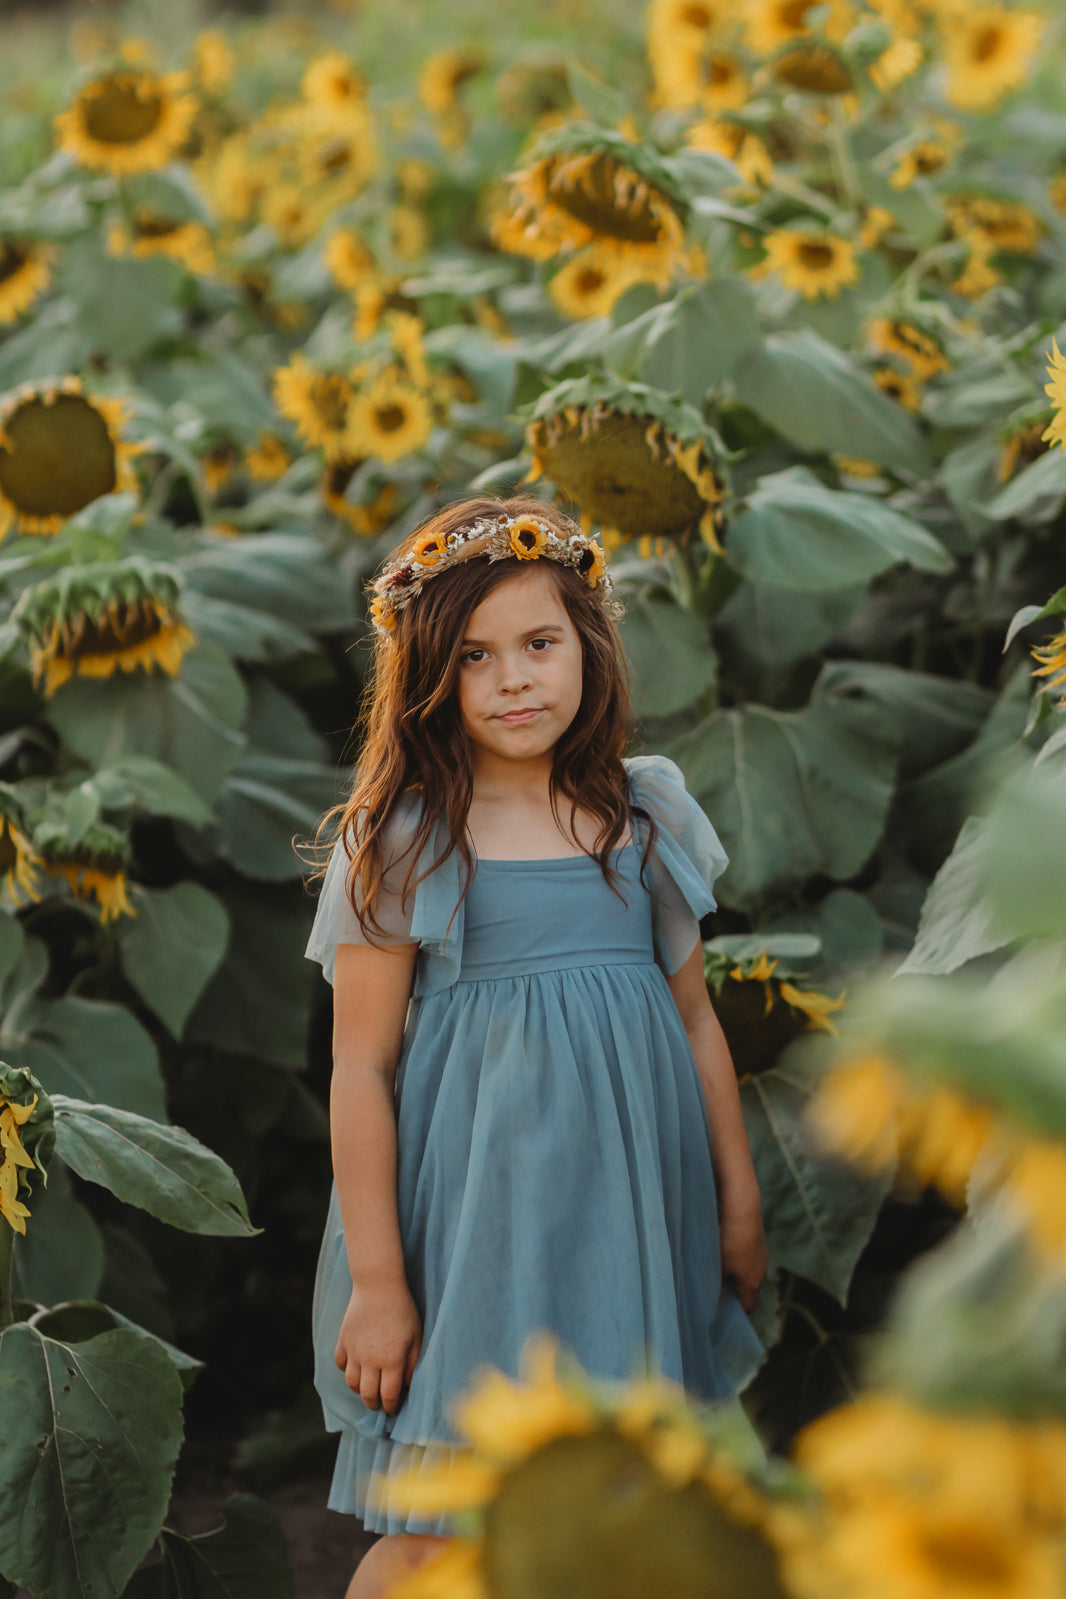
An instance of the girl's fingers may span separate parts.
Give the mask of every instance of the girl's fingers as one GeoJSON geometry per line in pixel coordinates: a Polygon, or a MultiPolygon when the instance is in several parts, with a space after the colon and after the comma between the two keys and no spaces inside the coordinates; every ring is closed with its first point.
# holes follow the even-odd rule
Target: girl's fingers
{"type": "Polygon", "coordinates": [[[388,1414],[395,1415],[399,1408],[399,1403],[403,1385],[401,1377],[398,1371],[383,1371],[381,1375],[380,1390],[380,1396],[381,1404],[388,1414]]]}
{"type": "Polygon", "coordinates": [[[371,1368],[363,1368],[360,1375],[359,1390],[360,1396],[366,1406],[371,1409],[376,1410],[380,1408],[380,1383],[381,1373],[371,1368]]]}
{"type": "Polygon", "coordinates": [[[404,1373],[404,1384],[409,1387],[413,1377],[414,1371],[420,1352],[420,1339],[416,1339],[408,1355],[404,1373]]]}
{"type": "Polygon", "coordinates": [[[361,1365],[357,1362],[352,1362],[347,1365],[345,1375],[347,1384],[353,1391],[358,1392],[360,1388],[361,1376],[361,1365]]]}

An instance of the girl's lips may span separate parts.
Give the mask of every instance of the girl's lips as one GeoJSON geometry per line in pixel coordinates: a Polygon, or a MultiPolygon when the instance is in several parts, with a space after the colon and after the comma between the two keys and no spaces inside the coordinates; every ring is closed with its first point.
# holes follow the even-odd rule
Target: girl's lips
{"type": "Polygon", "coordinates": [[[513,711],[501,715],[495,718],[509,725],[521,725],[530,721],[542,713],[538,707],[519,711],[513,711]]]}

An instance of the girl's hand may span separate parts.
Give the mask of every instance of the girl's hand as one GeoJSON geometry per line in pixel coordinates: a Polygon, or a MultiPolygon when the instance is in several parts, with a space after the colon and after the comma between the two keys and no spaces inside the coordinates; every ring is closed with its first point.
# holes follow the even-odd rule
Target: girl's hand
{"type": "Polygon", "coordinates": [[[384,1408],[389,1415],[397,1414],[404,1389],[409,1386],[421,1346],[422,1322],[405,1281],[354,1287],[340,1330],[334,1359],[350,1388],[358,1394],[369,1409],[384,1408]]]}
{"type": "Polygon", "coordinates": [[[767,1272],[769,1256],[765,1238],[760,1207],[756,1206],[725,1213],[721,1218],[719,1230],[723,1277],[731,1277],[743,1310],[749,1314],[754,1310],[760,1286],[767,1272]]]}

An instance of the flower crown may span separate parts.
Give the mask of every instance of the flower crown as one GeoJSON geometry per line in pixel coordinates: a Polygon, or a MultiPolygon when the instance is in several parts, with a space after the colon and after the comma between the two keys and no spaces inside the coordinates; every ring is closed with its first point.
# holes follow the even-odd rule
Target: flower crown
{"type": "Polygon", "coordinates": [[[502,513],[496,516],[482,517],[455,531],[427,533],[418,538],[406,554],[387,565],[372,584],[370,614],[378,634],[388,639],[394,629],[396,616],[418,594],[428,579],[472,557],[485,556],[491,561],[515,557],[522,561],[545,557],[576,569],[590,587],[606,597],[613,587],[601,546],[581,533],[561,535],[548,522],[528,513],[513,517],[502,513]]]}

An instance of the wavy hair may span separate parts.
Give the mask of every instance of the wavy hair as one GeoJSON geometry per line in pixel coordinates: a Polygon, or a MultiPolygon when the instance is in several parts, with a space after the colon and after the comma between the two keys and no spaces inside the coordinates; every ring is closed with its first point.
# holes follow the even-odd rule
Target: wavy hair
{"type": "MultiPolygon", "coordinates": [[[[476,864],[465,832],[473,787],[473,751],[459,711],[458,684],[461,647],[471,614],[489,594],[523,567],[517,559],[470,558],[435,575],[399,614],[389,639],[377,638],[371,675],[355,730],[363,733],[363,745],[350,797],[326,812],[315,834],[315,845],[339,816],[329,847],[340,837],[351,863],[346,890],[366,938],[385,936],[376,916],[385,874],[393,862],[387,858],[387,829],[406,799],[414,794],[422,801],[401,900],[457,850],[465,867],[464,898],[476,864]],[[447,844],[427,867],[415,873],[437,820],[446,821],[447,844]]],[[[571,832],[579,805],[600,825],[592,850],[608,883],[618,892],[610,856],[636,814],[649,823],[645,860],[654,838],[654,820],[629,803],[623,757],[631,726],[628,674],[618,633],[602,601],[574,569],[543,559],[582,646],[583,689],[578,713],[555,746],[548,795],[557,823],[560,803],[569,803],[571,832]]],[[[581,529],[554,505],[529,497],[485,498],[457,502],[432,515],[396,548],[389,560],[408,555],[415,541],[429,534],[447,534],[480,517],[535,514],[565,539],[581,529]]]]}

